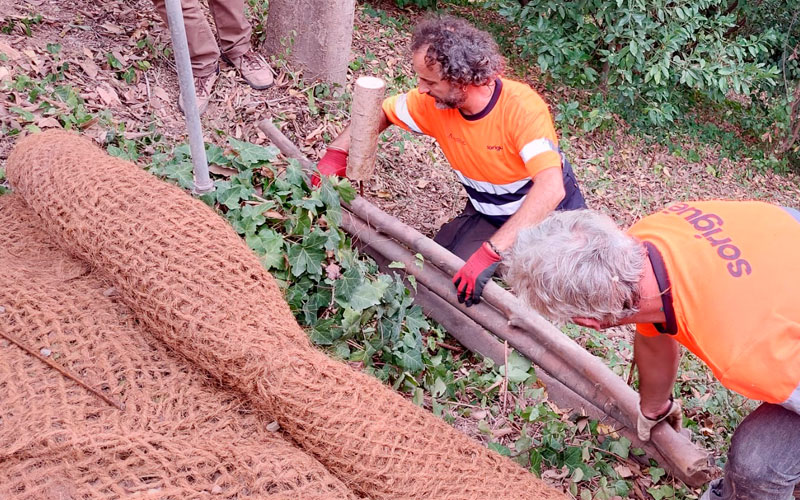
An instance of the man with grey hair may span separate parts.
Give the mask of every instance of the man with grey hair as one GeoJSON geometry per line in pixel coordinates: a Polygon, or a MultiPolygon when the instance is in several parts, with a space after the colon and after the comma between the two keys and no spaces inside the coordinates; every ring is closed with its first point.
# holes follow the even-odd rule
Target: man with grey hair
{"type": "MultiPolygon", "coordinates": [[[[553,210],[566,210],[586,207],[569,162],[562,156],[547,104],[526,84],[502,78],[503,59],[490,35],[455,17],[446,16],[425,21],[418,25],[411,39],[412,64],[418,79],[418,87],[410,92],[389,97],[383,102],[381,132],[392,123],[414,133],[430,135],[436,139],[465,189],[469,200],[462,213],[439,230],[434,240],[467,261],[453,279],[460,301],[469,305],[479,302],[482,291],[501,261],[501,254],[511,247],[519,230],[536,224],[553,210]]],[[[320,174],[345,176],[350,140],[348,128],[330,144],[318,165],[320,174]]],[[[316,176],[312,181],[316,186],[320,180],[316,176]]]]}
{"type": "Polygon", "coordinates": [[[682,418],[679,403],[672,400],[682,344],[706,363],[724,386],[762,404],[741,422],[732,439],[724,477],[713,482],[702,499],[733,499],[788,500],[800,477],[800,267],[796,249],[800,246],[800,211],[757,202],[711,201],[677,203],[645,218],[623,233],[610,218],[588,210],[553,214],[537,226],[521,232],[508,262],[507,280],[520,297],[551,320],[572,322],[599,330],[614,325],[635,323],[634,359],[639,371],[640,406],[637,428],[640,439],[647,440],[653,427],[664,419],[678,429],[682,418]]]}

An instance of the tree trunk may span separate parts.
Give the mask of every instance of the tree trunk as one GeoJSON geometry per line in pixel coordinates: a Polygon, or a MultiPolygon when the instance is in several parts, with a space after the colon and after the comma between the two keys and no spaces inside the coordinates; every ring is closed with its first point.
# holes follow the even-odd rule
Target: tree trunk
{"type": "Polygon", "coordinates": [[[303,69],[305,80],[319,80],[344,85],[351,49],[355,0],[270,0],[266,32],[265,51],[272,55],[280,55],[289,52],[289,61],[303,69]]]}

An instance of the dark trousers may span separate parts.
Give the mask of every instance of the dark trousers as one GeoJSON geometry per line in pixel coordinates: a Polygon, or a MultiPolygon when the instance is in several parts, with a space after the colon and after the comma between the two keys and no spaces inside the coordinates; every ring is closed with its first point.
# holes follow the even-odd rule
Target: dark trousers
{"type": "Polygon", "coordinates": [[[702,498],[713,500],[786,500],[792,499],[794,489],[800,482],[800,415],[779,405],[764,403],[744,419],[733,435],[723,478],[712,482],[709,489],[702,498]]]}
{"type": "MultiPolygon", "coordinates": [[[[490,218],[478,212],[468,200],[463,212],[442,226],[434,238],[435,242],[446,248],[459,257],[466,261],[484,242],[489,239],[505,221],[501,219],[490,218]]],[[[565,192],[565,197],[555,210],[570,210],[586,208],[586,204],[575,177],[570,163],[565,160],[562,170],[565,192]]]]}

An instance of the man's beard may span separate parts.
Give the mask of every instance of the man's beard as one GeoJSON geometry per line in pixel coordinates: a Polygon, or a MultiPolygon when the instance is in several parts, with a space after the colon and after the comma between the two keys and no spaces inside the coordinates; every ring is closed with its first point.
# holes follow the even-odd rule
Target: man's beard
{"type": "Polygon", "coordinates": [[[440,110],[457,109],[461,107],[466,101],[466,90],[459,88],[452,88],[447,95],[441,98],[434,96],[435,103],[435,107],[440,110]]]}

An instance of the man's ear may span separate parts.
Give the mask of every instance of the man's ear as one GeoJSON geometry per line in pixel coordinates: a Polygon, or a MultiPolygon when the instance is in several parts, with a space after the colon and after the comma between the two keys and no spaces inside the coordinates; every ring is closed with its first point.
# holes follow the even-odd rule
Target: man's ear
{"type": "Polygon", "coordinates": [[[576,317],[572,318],[572,322],[578,325],[590,328],[597,330],[601,330],[612,325],[607,325],[601,324],[597,319],[576,317]]]}

